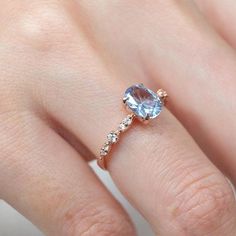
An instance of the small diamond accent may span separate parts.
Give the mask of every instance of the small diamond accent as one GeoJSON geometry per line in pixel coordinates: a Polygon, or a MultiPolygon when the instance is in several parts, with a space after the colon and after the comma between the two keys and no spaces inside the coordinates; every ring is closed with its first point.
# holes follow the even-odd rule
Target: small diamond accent
{"type": "Polygon", "coordinates": [[[103,147],[102,147],[100,152],[100,156],[106,156],[109,152],[111,148],[110,144],[109,143],[105,143],[103,147]]]}
{"type": "Polygon", "coordinates": [[[120,122],[119,129],[119,130],[124,131],[129,127],[127,126],[122,122],[121,124],[120,122]]]}
{"type": "Polygon", "coordinates": [[[117,133],[113,131],[111,132],[107,135],[107,140],[108,138],[109,143],[117,143],[118,139],[118,133],[117,133]]]}
{"type": "Polygon", "coordinates": [[[124,131],[129,128],[129,127],[132,123],[133,119],[133,115],[129,115],[120,123],[119,128],[120,131],[124,131]]]}
{"type": "Polygon", "coordinates": [[[162,89],[160,89],[157,91],[157,95],[162,99],[166,99],[168,96],[166,91],[162,89]]]}

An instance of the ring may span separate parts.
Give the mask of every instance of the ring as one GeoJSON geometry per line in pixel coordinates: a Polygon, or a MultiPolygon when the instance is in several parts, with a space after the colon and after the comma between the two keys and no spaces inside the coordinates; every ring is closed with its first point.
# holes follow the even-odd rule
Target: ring
{"type": "Polygon", "coordinates": [[[156,93],[151,90],[147,88],[142,84],[138,84],[130,87],[126,90],[123,98],[123,102],[125,106],[130,113],[126,117],[119,125],[115,131],[111,131],[107,136],[107,140],[101,148],[99,157],[97,161],[98,166],[105,170],[107,169],[107,165],[108,157],[113,145],[119,141],[120,135],[128,129],[136,118],[141,121],[146,123],[150,120],[158,117],[160,114],[164,105],[165,105],[166,99],[168,95],[163,89],[159,89],[156,93]]]}

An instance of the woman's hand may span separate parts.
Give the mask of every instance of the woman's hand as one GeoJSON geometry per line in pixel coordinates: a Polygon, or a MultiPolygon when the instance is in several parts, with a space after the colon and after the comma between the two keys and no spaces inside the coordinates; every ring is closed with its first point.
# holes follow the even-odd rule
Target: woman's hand
{"type": "Polygon", "coordinates": [[[141,82],[152,89],[163,87],[169,94],[169,110],[164,110],[159,119],[147,125],[138,124],[128,131],[114,151],[112,159],[109,164],[109,170],[115,182],[126,197],[149,221],[157,235],[173,236],[195,235],[232,236],[236,234],[236,204],[233,192],[224,175],[229,176],[236,184],[236,125],[235,121],[236,111],[236,57],[235,0],[211,0],[181,1],[167,0],[163,1],[67,0],[10,0],[1,2],[0,17],[0,119],[0,196],[27,217],[48,235],[63,236],[112,235],[131,236],[135,234],[131,223],[121,207],[95,176],[86,162],[96,157],[107,133],[119,123],[125,115],[121,101],[125,87],[141,82]]]}

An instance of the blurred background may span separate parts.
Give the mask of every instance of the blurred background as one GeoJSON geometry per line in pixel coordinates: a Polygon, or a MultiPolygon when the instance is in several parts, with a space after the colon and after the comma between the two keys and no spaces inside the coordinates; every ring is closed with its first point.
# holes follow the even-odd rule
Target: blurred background
{"type": "MultiPolygon", "coordinates": [[[[0,236],[45,236],[39,230],[26,219],[15,210],[4,202],[5,201],[0,200],[0,236]]],[[[154,234],[151,230],[150,226],[148,224],[143,218],[126,200],[121,194],[115,186],[110,177],[108,173],[97,168],[96,163],[92,161],[91,165],[94,170],[99,177],[102,181],[113,194],[121,203],[130,215],[137,229],[138,236],[154,236],[154,234]]]]}

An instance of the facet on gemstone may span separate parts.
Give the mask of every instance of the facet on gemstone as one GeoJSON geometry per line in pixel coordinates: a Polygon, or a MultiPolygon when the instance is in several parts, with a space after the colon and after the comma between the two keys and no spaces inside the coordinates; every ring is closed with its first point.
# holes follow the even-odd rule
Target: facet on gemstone
{"type": "Polygon", "coordinates": [[[151,90],[147,88],[142,84],[138,84],[130,87],[126,90],[124,95],[123,100],[128,108],[138,117],[145,120],[146,119],[151,119],[155,118],[160,114],[162,110],[163,104],[160,98],[156,93],[151,90]]]}
{"type": "Polygon", "coordinates": [[[111,143],[116,143],[117,142],[119,137],[118,136],[117,132],[113,131],[111,132],[107,135],[108,142],[111,143]]]}

